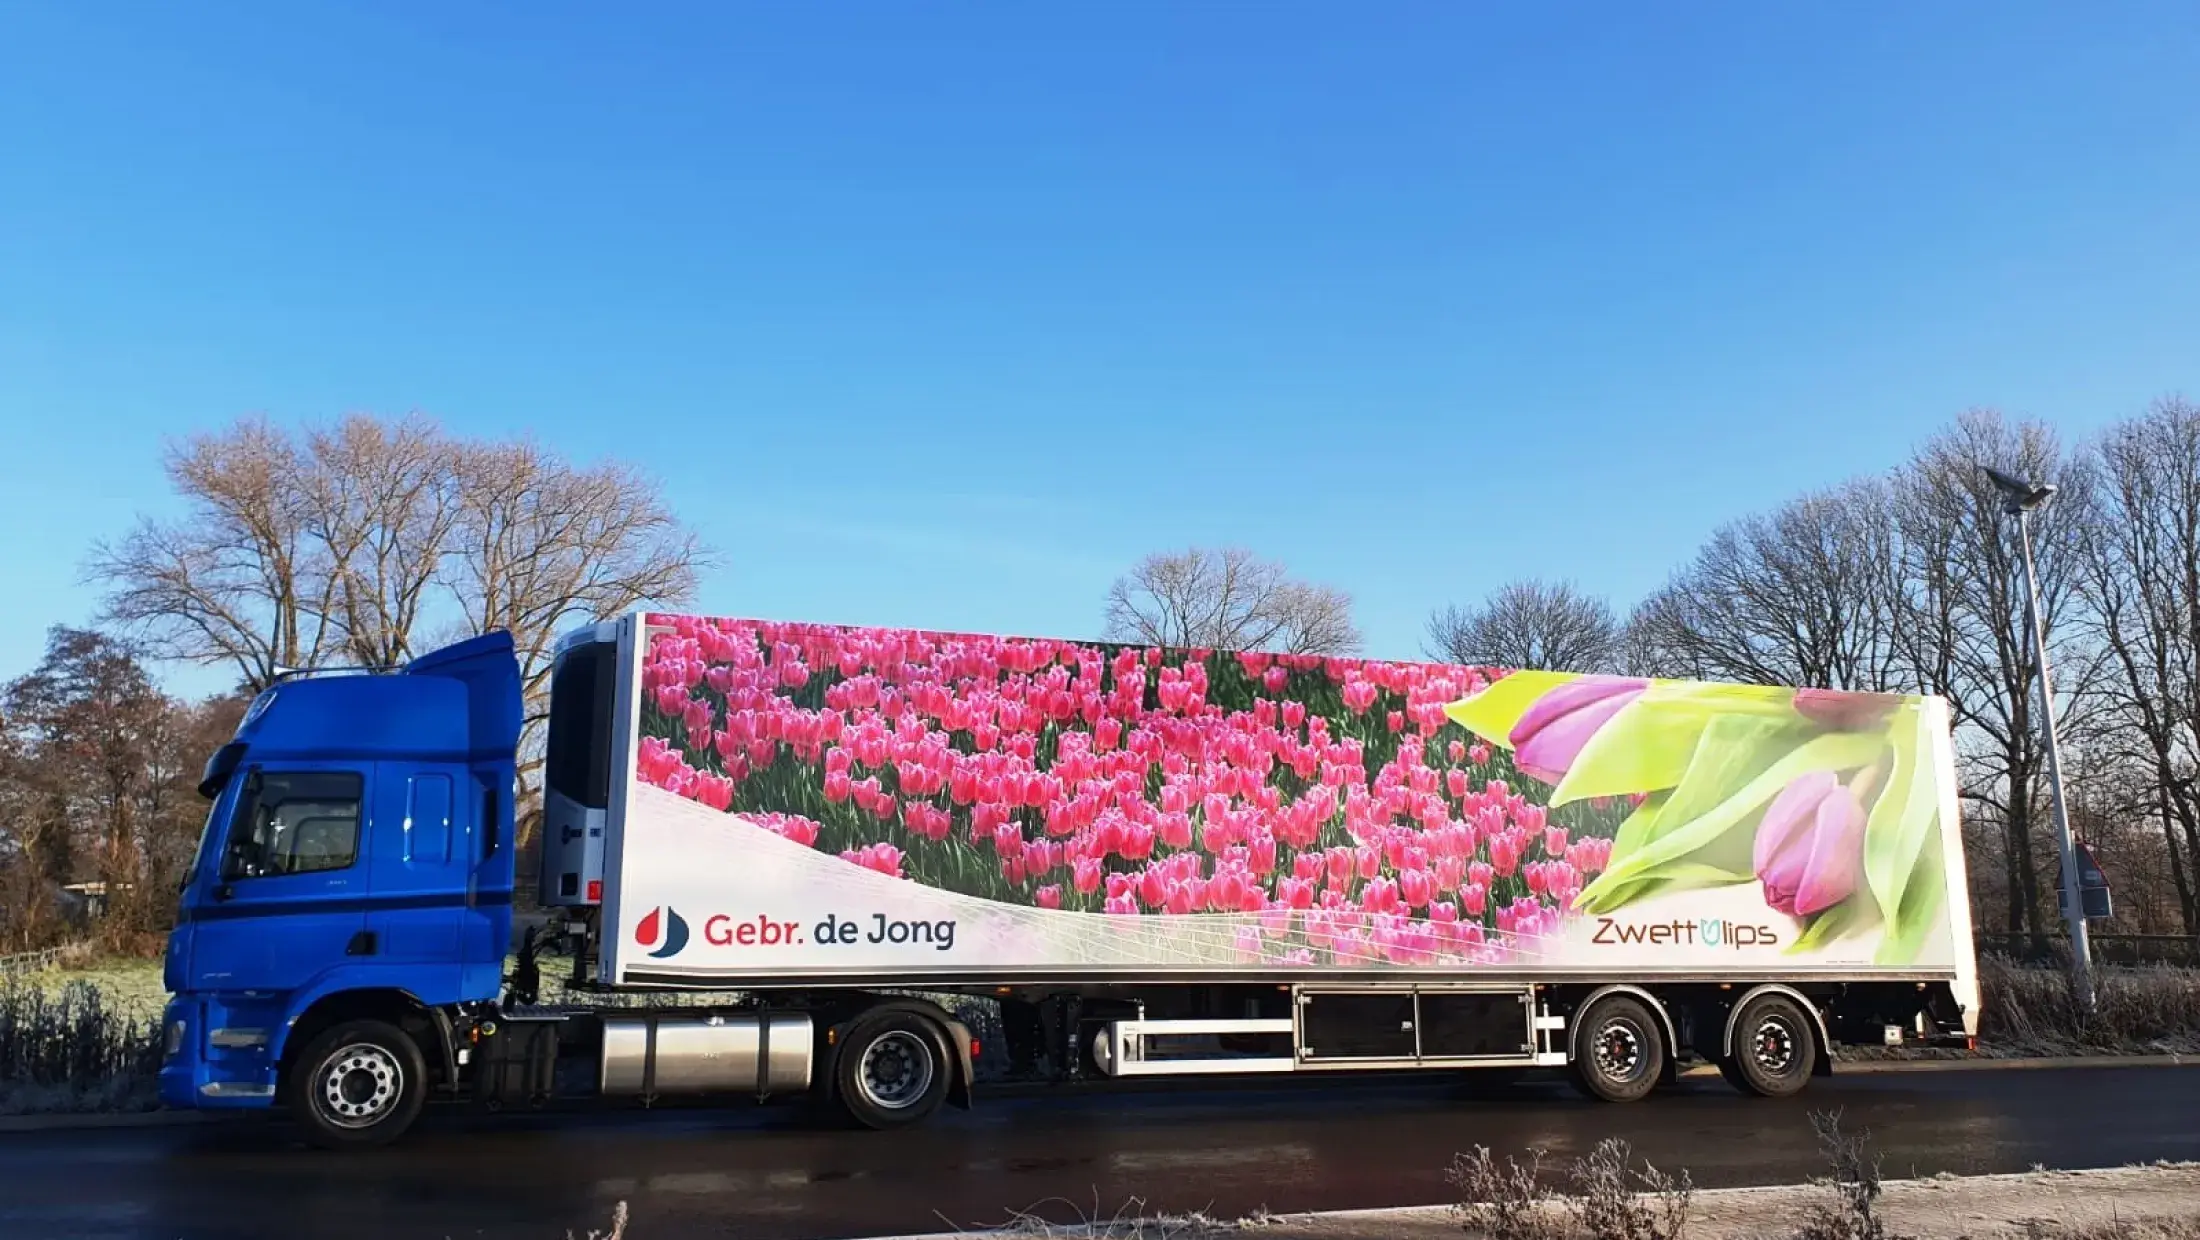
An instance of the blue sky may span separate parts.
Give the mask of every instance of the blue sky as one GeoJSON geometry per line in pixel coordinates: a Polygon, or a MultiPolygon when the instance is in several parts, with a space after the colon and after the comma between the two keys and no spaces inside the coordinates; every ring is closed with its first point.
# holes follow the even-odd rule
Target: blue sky
{"type": "Polygon", "coordinates": [[[1629,602],[1724,520],[1886,463],[1967,405],[2047,417],[2078,435],[2170,391],[2200,395],[2200,107],[2200,8],[2190,5],[1373,4],[76,4],[0,5],[0,424],[5,426],[0,674],[32,662],[46,624],[86,619],[97,598],[78,578],[87,544],[164,508],[161,440],[259,411],[287,420],[422,410],[469,434],[531,433],[576,457],[623,456],[652,472],[720,556],[700,601],[723,613],[1089,635],[1110,578],[1150,549],[1238,542],[1354,593],[1371,654],[1416,655],[1427,611],[1526,573],[1570,578],[1629,602]]]}

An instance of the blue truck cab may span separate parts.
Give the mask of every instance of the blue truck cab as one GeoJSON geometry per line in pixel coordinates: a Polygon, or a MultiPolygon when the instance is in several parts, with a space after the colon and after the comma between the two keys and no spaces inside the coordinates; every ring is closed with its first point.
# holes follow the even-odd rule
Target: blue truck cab
{"type": "Polygon", "coordinates": [[[434,1100],[498,1109],[568,1100],[652,1104],[674,1097],[822,1098],[872,1128],[917,1124],[942,1103],[968,1107],[977,1043],[966,1026],[935,1004],[827,985],[719,1007],[539,1006],[538,939],[565,943],[573,960],[568,997],[602,989],[602,898],[618,740],[615,721],[642,628],[639,616],[581,627],[557,643],[549,671],[537,900],[553,921],[519,937],[516,967],[504,974],[514,940],[516,758],[524,719],[521,675],[512,637],[499,631],[430,653],[391,673],[318,675],[282,681],[253,701],[235,736],[209,759],[199,790],[212,804],[167,947],[162,1103],[174,1109],[284,1110],[321,1147],[358,1148],[397,1140],[434,1100]],[[907,1078],[927,1087],[893,1106],[873,1102],[859,1072],[915,1047],[933,1058],[907,1078]]]}
{"type": "Polygon", "coordinates": [[[394,1107],[415,1111],[436,1087],[454,1088],[462,1049],[452,1024],[498,1001],[512,932],[516,755],[523,720],[520,672],[510,634],[496,632],[433,652],[392,673],[318,676],[282,681],[257,696],[232,740],[209,759],[199,791],[213,802],[165,952],[165,1058],[159,1082],[163,1104],[180,1108],[265,1108],[281,1103],[302,1115],[326,1145],[381,1128],[394,1107]],[[287,1071],[303,1056],[328,1063],[315,1075],[287,1071]],[[317,1105],[300,1107],[309,1088],[317,1105]]]}

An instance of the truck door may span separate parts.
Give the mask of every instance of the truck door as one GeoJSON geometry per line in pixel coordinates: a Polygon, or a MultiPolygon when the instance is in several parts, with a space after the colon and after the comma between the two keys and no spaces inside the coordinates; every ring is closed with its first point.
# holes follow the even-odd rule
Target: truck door
{"type": "Polygon", "coordinates": [[[373,844],[368,882],[367,953],[370,963],[403,971],[390,977],[389,982],[435,1001],[457,987],[461,925],[472,869],[467,849],[466,803],[457,793],[471,781],[463,765],[385,762],[376,765],[369,831],[373,844]]]}
{"type": "Polygon", "coordinates": [[[362,831],[367,771],[359,767],[270,763],[249,769],[223,833],[220,855],[198,881],[202,886],[189,914],[195,924],[190,969],[191,988],[219,991],[296,989],[360,951],[366,929],[366,834],[362,831]]]}

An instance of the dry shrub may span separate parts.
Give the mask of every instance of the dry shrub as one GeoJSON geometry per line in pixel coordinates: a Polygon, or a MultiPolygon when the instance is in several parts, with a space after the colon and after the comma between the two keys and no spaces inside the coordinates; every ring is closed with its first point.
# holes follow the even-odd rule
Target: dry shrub
{"type": "MultiPolygon", "coordinates": [[[[610,1230],[606,1231],[591,1229],[587,1232],[584,1240],[624,1240],[625,1232],[629,1216],[626,1202],[620,1201],[613,1208],[610,1230]]],[[[583,1240],[575,1237],[569,1229],[566,1234],[566,1240],[583,1240]]]]}
{"type": "Polygon", "coordinates": [[[1487,1147],[1477,1146],[1469,1153],[1455,1155],[1445,1178],[1461,1198],[1453,1208],[1467,1232],[1494,1240],[1558,1240],[1562,1233],[1559,1219],[1546,1208],[1553,1195],[1540,1181],[1542,1150],[1531,1150],[1525,1165],[1508,1155],[1501,1164],[1487,1147]]]}
{"type": "Polygon", "coordinates": [[[155,1101],[161,1056],[159,1019],[119,1012],[105,1002],[97,987],[78,980],[53,993],[35,986],[0,986],[0,1113],[90,1110],[149,1109],[155,1101]]]}
{"type": "Polygon", "coordinates": [[[1567,1204],[1578,1231],[1589,1240],[1679,1240],[1685,1232],[1693,1200],[1693,1185],[1686,1171],[1672,1176],[1646,1163],[1642,1172],[1630,1170],[1631,1150],[1625,1141],[1609,1139],[1599,1143],[1588,1157],[1576,1162],[1570,1175],[1574,1191],[1567,1204]]]}
{"type": "Polygon", "coordinates": [[[1812,1181],[1828,1190],[1825,1199],[1813,1202],[1794,1240],[1896,1240],[1876,1210],[1883,1191],[1880,1157],[1870,1149],[1869,1133],[1853,1137],[1841,1131],[1839,1111],[1813,1113],[1811,1120],[1832,1174],[1812,1181]]]}
{"type": "Polygon", "coordinates": [[[1570,1194],[1556,1194],[1542,1184],[1542,1151],[1531,1151],[1525,1164],[1508,1156],[1501,1164],[1485,1146],[1455,1157],[1445,1177],[1462,1199],[1453,1209],[1467,1232],[1496,1240],[1677,1240],[1685,1234],[1693,1198],[1693,1186],[1686,1172],[1672,1176],[1646,1164],[1641,1172],[1631,1169],[1632,1151],[1626,1142],[1614,1139],[1600,1142],[1588,1157],[1574,1161],[1569,1170],[1570,1194]]]}
{"type": "Polygon", "coordinates": [[[1990,956],[1979,963],[1982,992],[1981,1040],[1998,1052],[2022,1054],[2063,1054],[2085,1052],[2200,1052],[2200,971],[2167,966],[2109,967],[2095,969],[2096,1010],[2089,1019],[2078,1005],[2069,974],[2059,968],[2026,966],[1990,956]]]}

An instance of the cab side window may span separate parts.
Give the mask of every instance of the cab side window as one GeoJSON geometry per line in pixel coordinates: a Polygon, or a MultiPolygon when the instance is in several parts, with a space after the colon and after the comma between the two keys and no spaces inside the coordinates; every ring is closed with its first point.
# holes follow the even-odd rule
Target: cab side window
{"type": "Polygon", "coordinates": [[[233,818],[223,877],[230,880],[336,871],[350,868],[358,857],[363,778],[352,772],[259,772],[251,778],[233,818]]]}

